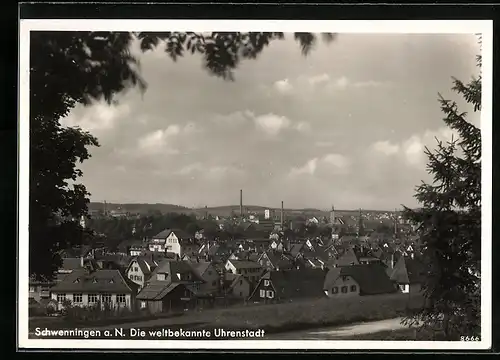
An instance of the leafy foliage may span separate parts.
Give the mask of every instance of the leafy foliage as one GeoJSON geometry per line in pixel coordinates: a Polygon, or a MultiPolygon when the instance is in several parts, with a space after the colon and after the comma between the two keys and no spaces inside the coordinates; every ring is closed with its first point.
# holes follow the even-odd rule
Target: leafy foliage
{"type": "MultiPolygon", "coordinates": [[[[461,335],[476,336],[480,335],[480,272],[481,250],[481,136],[480,129],[467,121],[467,113],[459,112],[456,102],[444,99],[440,94],[439,100],[446,125],[457,133],[459,137],[445,144],[439,140],[435,151],[426,150],[428,160],[427,169],[434,179],[431,184],[423,183],[417,187],[415,196],[422,206],[419,210],[405,209],[405,216],[420,226],[418,228],[424,247],[424,259],[427,266],[427,276],[423,291],[428,304],[424,309],[409,315],[404,321],[424,329],[442,328],[446,340],[458,340],[461,335]]],[[[469,103],[473,105],[475,111],[481,111],[481,76],[465,84],[453,78],[453,90],[462,96],[469,103]]]]}
{"type": "MultiPolygon", "coordinates": [[[[90,134],[78,128],[63,128],[58,120],[68,115],[77,104],[87,105],[103,100],[109,104],[113,103],[117,94],[135,86],[144,91],[148,85],[141,76],[139,62],[130,52],[132,41],[139,41],[143,52],[165,44],[165,52],[175,62],[187,52],[202,54],[204,65],[211,74],[227,80],[234,80],[234,71],[243,59],[255,59],[271,41],[284,38],[283,33],[227,33],[215,32],[207,34],[170,32],[154,33],[106,32],[31,32],[30,49],[30,199],[29,229],[30,233],[29,272],[38,278],[51,278],[62,262],[57,251],[75,243],[82,243],[87,235],[75,220],[87,213],[89,194],[84,185],[76,183],[82,174],[77,165],[90,157],[88,146],[99,146],[97,139],[90,134]]],[[[305,55],[311,50],[317,38],[312,34],[296,34],[295,38],[299,43],[305,55]]],[[[327,41],[334,39],[332,34],[322,36],[327,41]]]]}

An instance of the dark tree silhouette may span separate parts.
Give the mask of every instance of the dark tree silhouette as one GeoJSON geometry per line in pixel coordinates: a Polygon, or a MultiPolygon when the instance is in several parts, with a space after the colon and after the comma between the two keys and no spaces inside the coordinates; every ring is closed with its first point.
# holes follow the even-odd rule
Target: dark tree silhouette
{"type": "MultiPolygon", "coordinates": [[[[97,139],[90,134],[78,128],[68,128],[60,126],[60,119],[66,116],[78,104],[88,105],[103,100],[110,104],[116,101],[114,96],[129,88],[137,87],[143,92],[148,86],[141,76],[139,62],[129,51],[132,41],[140,41],[140,47],[144,51],[163,46],[167,55],[176,61],[187,53],[202,53],[205,67],[209,73],[226,80],[235,80],[234,71],[242,60],[255,59],[273,41],[283,39],[284,33],[230,33],[214,32],[209,34],[172,32],[153,33],[107,32],[32,32],[30,40],[30,201],[29,228],[30,234],[29,273],[38,278],[51,278],[61,263],[58,250],[84,241],[84,233],[75,220],[86,214],[89,194],[83,184],[75,183],[82,174],[77,165],[90,157],[88,146],[99,146],[97,139]]],[[[294,37],[300,45],[303,54],[308,54],[317,42],[317,35],[306,33],[295,33],[294,37]]],[[[331,34],[323,34],[323,39],[329,43],[335,36],[331,34]]]]}
{"type": "MultiPolygon", "coordinates": [[[[424,295],[427,301],[425,308],[408,316],[404,322],[428,329],[442,328],[445,340],[459,340],[460,336],[480,336],[480,272],[481,250],[481,131],[467,120],[467,113],[459,112],[457,103],[444,99],[440,94],[439,98],[446,125],[458,133],[458,138],[444,144],[439,140],[435,151],[425,150],[428,157],[428,171],[433,177],[432,184],[424,183],[417,187],[415,196],[422,205],[421,209],[413,210],[405,207],[405,216],[419,226],[418,231],[422,239],[427,275],[423,287],[424,295]]],[[[464,97],[467,102],[472,104],[475,112],[481,110],[481,76],[465,84],[455,78],[453,90],[464,97]]],[[[482,60],[478,57],[479,67],[482,60]]]]}

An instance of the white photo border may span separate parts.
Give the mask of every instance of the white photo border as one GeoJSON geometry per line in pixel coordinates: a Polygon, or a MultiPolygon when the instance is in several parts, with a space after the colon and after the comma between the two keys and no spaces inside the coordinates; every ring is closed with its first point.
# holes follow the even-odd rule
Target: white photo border
{"type": "Polygon", "coordinates": [[[492,235],[491,231],[492,191],[492,122],[493,20],[331,20],[298,21],[294,20],[137,20],[115,19],[91,20],[61,19],[42,19],[38,20],[20,20],[19,31],[19,63],[18,182],[19,215],[18,232],[18,348],[23,349],[139,349],[161,350],[182,349],[292,349],[345,350],[349,349],[366,350],[485,350],[491,348],[492,334],[492,235]],[[196,340],[82,340],[56,339],[28,339],[28,282],[29,276],[28,263],[29,234],[28,230],[29,208],[29,111],[30,31],[164,31],[168,30],[206,32],[215,30],[220,31],[262,31],[292,33],[297,32],[365,33],[466,34],[482,34],[482,100],[481,121],[482,143],[482,232],[481,293],[481,340],[476,342],[426,341],[390,341],[286,340],[222,340],[218,341],[196,340]]]}

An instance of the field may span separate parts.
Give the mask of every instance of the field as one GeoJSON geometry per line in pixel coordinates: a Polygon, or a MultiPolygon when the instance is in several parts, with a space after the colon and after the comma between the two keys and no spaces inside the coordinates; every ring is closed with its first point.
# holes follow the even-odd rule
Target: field
{"type": "Polygon", "coordinates": [[[71,324],[61,319],[52,322],[30,321],[30,329],[37,327],[58,328],[56,329],[77,327],[111,329],[117,327],[126,328],[140,328],[145,330],[158,329],[167,327],[171,329],[180,328],[196,330],[217,328],[236,329],[265,330],[266,333],[279,333],[332,326],[337,326],[360,322],[381,320],[395,318],[403,315],[408,307],[414,308],[422,305],[422,299],[418,297],[409,298],[407,294],[393,294],[347,299],[322,299],[280,304],[260,305],[256,304],[219,309],[206,310],[202,312],[188,312],[181,316],[167,318],[145,319],[134,321],[121,322],[117,319],[106,325],[102,323],[71,324]]]}

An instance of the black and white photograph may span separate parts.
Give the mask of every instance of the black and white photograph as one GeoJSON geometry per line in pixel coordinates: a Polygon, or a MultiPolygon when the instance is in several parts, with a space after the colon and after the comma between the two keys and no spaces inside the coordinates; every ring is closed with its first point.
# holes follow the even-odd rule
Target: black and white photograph
{"type": "Polygon", "coordinates": [[[369,21],[61,20],[22,20],[20,24],[18,310],[18,347],[26,349],[410,349],[488,349],[491,345],[491,267],[492,21],[369,21]]]}

